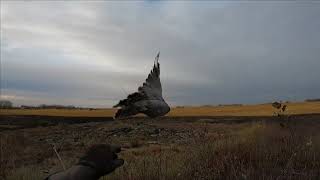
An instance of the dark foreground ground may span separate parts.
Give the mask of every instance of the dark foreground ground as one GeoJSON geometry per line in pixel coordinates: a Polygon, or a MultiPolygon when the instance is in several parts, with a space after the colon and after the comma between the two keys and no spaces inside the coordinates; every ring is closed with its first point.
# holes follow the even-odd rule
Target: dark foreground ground
{"type": "Polygon", "coordinates": [[[61,117],[39,116],[0,116],[0,179],[42,179],[51,173],[61,170],[62,166],[53,149],[58,151],[64,163],[67,167],[76,162],[81,155],[90,145],[100,143],[111,143],[121,145],[123,150],[120,155],[126,161],[125,165],[112,174],[104,177],[104,179],[320,179],[320,114],[311,115],[297,115],[289,117],[181,117],[177,118],[167,117],[155,119],[138,118],[116,121],[110,118],[88,117],[61,117]]]}

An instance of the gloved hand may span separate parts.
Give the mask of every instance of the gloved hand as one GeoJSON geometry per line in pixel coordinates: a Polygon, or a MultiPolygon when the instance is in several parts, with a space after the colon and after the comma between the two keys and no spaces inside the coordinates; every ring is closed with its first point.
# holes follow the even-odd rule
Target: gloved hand
{"type": "Polygon", "coordinates": [[[119,159],[117,155],[121,150],[119,146],[104,144],[99,144],[91,146],[82,158],[80,158],[79,162],[75,165],[64,171],[58,172],[47,177],[46,180],[97,180],[101,177],[112,172],[117,168],[123,165],[125,160],[119,159]]]}
{"type": "Polygon", "coordinates": [[[85,155],[80,160],[78,164],[86,165],[94,167],[98,172],[101,176],[108,174],[112,172],[117,168],[123,165],[124,164],[124,160],[122,159],[118,159],[118,155],[117,155],[121,150],[122,149],[118,146],[114,145],[102,144],[97,144],[99,145],[94,145],[89,148],[85,155]]]}

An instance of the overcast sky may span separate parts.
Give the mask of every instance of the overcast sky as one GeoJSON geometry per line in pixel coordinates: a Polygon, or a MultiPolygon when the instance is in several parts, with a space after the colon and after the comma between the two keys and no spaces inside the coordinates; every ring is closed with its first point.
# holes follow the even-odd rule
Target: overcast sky
{"type": "Polygon", "coordinates": [[[27,104],[32,105],[43,104],[63,104],[96,107],[109,107],[136,90],[144,81],[151,69],[156,55],[160,49],[161,78],[164,98],[172,105],[228,104],[233,103],[261,103],[282,100],[300,101],[309,98],[320,98],[320,2],[299,2],[293,1],[271,2],[191,2],[175,1],[153,2],[155,1],[125,2],[97,1],[92,2],[76,1],[18,2],[1,1],[1,98],[11,100],[16,105],[27,104]]]}

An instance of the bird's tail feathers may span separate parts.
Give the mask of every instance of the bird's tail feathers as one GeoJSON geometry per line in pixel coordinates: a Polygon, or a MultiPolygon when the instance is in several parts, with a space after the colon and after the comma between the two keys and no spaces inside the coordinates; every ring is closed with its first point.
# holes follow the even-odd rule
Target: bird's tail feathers
{"type": "Polygon", "coordinates": [[[123,109],[118,109],[118,110],[115,115],[114,119],[122,119],[138,114],[138,111],[136,109],[132,108],[121,108],[123,109]]]}

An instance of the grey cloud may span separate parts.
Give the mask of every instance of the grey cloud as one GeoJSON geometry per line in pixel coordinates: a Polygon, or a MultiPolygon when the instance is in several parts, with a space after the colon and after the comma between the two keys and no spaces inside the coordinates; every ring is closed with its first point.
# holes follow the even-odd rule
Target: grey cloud
{"type": "MultiPolygon", "coordinates": [[[[209,104],[232,103],[261,103],[280,99],[295,100],[318,97],[320,90],[319,78],[320,36],[320,3],[312,2],[226,2],[128,2],[124,3],[110,2],[52,2],[48,3],[26,2],[5,2],[2,8],[1,24],[2,28],[1,47],[2,73],[2,85],[7,89],[6,94],[11,91],[28,92],[51,93],[56,97],[77,99],[77,103],[92,105],[96,102],[101,106],[111,106],[116,100],[106,101],[102,99],[122,98],[127,93],[135,91],[150,71],[155,54],[160,50],[161,75],[165,97],[174,104],[209,104]]],[[[54,98],[42,96],[48,104],[54,98]]],[[[28,93],[31,98],[37,95],[28,93]]]]}

